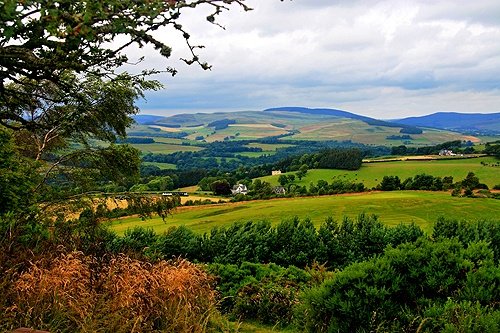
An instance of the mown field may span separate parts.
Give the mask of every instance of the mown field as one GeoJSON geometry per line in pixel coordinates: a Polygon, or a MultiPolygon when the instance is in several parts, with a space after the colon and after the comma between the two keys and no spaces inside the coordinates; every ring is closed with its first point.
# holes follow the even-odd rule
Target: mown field
{"type": "Polygon", "coordinates": [[[337,219],[341,219],[346,216],[354,217],[361,213],[375,214],[379,216],[381,221],[389,225],[414,222],[428,231],[436,220],[442,216],[449,218],[475,220],[480,219],[497,218],[500,214],[500,200],[479,198],[462,198],[452,197],[449,193],[443,192],[400,191],[396,192],[373,192],[357,194],[330,196],[292,198],[254,201],[204,206],[188,207],[180,207],[164,221],[160,218],[144,220],[134,217],[125,218],[111,223],[112,229],[121,234],[126,230],[135,226],[141,226],[151,228],[160,233],[173,226],[184,225],[199,233],[208,232],[212,227],[228,225],[237,221],[266,220],[277,223],[286,218],[297,216],[301,218],[310,218],[316,226],[321,224],[327,216],[331,216],[337,219]]]}
{"type": "MultiPolygon", "coordinates": [[[[455,182],[464,179],[468,172],[474,172],[481,182],[487,184],[490,188],[500,183],[500,166],[492,166],[499,161],[493,157],[481,157],[483,158],[446,160],[414,161],[402,161],[370,163],[364,163],[360,169],[355,171],[318,169],[314,170],[309,170],[304,178],[300,182],[297,178],[294,183],[307,186],[312,182],[316,183],[320,179],[330,182],[335,178],[359,182],[363,182],[369,189],[379,184],[385,175],[397,176],[402,180],[423,173],[441,177],[448,176],[453,176],[455,182]],[[481,162],[485,163],[490,165],[482,165],[481,162]]],[[[274,185],[278,185],[278,176],[267,176],[259,179],[267,181],[274,185]]]]}

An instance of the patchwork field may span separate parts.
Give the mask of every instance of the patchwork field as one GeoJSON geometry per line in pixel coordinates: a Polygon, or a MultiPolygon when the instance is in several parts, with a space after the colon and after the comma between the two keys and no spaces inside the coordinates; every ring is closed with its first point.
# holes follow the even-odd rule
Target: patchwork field
{"type": "Polygon", "coordinates": [[[457,198],[443,192],[401,191],[397,192],[375,192],[359,194],[315,197],[290,198],[221,204],[216,205],[178,208],[175,212],[164,221],[160,218],[155,218],[143,221],[139,218],[132,217],[113,222],[111,228],[121,235],[124,231],[135,226],[151,228],[160,233],[173,226],[184,225],[199,233],[208,232],[212,227],[228,225],[237,221],[266,220],[277,223],[286,218],[297,216],[301,218],[310,218],[316,226],[321,224],[327,216],[331,216],[337,219],[341,219],[345,216],[354,217],[361,213],[375,214],[379,216],[381,221],[389,225],[414,222],[428,231],[436,220],[442,216],[450,218],[475,220],[480,219],[497,219],[500,215],[500,200],[490,199],[457,198]]]}
{"type": "MultiPolygon", "coordinates": [[[[417,161],[402,161],[370,163],[363,163],[362,167],[358,170],[354,171],[322,169],[313,170],[309,170],[304,178],[299,182],[297,178],[294,183],[307,186],[312,182],[316,182],[321,179],[330,182],[335,178],[359,182],[363,182],[367,187],[371,188],[379,184],[383,177],[386,175],[398,176],[401,180],[423,173],[441,177],[448,176],[453,176],[455,182],[464,179],[468,172],[474,172],[481,182],[487,184],[490,188],[497,184],[500,184],[500,166],[494,166],[498,160],[492,157],[483,157],[481,158],[467,159],[445,160],[417,161]],[[486,165],[481,164],[482,161],[486,165]]],[[[259,179],[267,181],[274,185],[278,185],[278,176],[267,176],[259,179]]]]}
{"type": "MultiPolygon", "coordinates": [[[[340,119],[336,121],[328,121],[302,127],[299,128],[300,133],[292,136],[291,139],[304,140],[335,140],[342,141],[349,140],[366,144],[385,145],[400,145],[406,142],[406,140],[388,140],[386,136],[395,135],[400,135],[400,128],[377,126],[371,126],[362,121],[350,119],[340,119]]],[[[411,146],[433,145],[447,141],[458,140],[467,140],[472,139],[474,143],[481,141],[474,137],[469,137],[456,133],[447,131],[431,129],[424,129],[423,134],[411,134],[411,146]]]]}

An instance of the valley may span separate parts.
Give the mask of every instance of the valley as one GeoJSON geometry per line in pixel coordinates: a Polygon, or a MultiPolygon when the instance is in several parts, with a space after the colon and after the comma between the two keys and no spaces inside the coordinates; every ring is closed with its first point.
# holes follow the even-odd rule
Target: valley
{"type": "Polygon", "coordinates": [[[296,216],[302,219],[309,218],[315,226],[319,226],[328,216],[340,221],[345,217],[354,218],[362,213],[377,215],[383,223],[389,226],[395,226],[401,223],[405,224],[414,223],[429,233],[438,218],[443,217],[450,219],[467,220],[496,219],[500,211],[500,200],[490,199],[456,198],[447,193],[443,193],[416,191],[397,191],[395,192],[374,192],[313,197],[279,198],[268,200],[259,200],[244,202],[219,204],[189,207],[180,207],[175,210],[164,220],[157,218],[142,220],[137,217],[124,218],[111,223],[111,229],[122,235],[126,230],[136,227],[151,228],[156,232],[160,234],[175,226],[185,226],[198,233],[209,233],[212,228],[229,226],[236,222],[242,222],[266,220],[274,224],[296,216]]]}

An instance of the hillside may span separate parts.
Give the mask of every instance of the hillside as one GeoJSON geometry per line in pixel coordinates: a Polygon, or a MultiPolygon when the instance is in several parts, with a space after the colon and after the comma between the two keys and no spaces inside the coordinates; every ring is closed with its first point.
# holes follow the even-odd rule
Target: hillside
{"type": "Polygon", "coordinates": [[[283,140],[305,140],[324,141],[328,140],[349,141],[366,144],[383,145],[389,146],[402,144],[419,146],[430,145],[455,140],[472,140],[478,142],[477,138],[471,138],[452,131],[426,128],[421,134],[412,134],[404,136],[400,134],[402,129],[418,130],[415,126],[384,121],[340,110],[330,109],[313,109],[298,107],[281,107],[257,111],[251,111],[181,114],[168,117],[151,117],[137,118],[138,125],[129,131],[129,136],[160,136],[187,140],[191,141],[210,142],[228,140],[253,140],[273,137],[277,137],[283,140]]]}
{"type": "Polygon", "coordinates": [[[131,117],[136,121],[136,123],[140,125],[149,124],[153,124],[157,121],[163,118],[165,118],[161,116],[151,115],[136,115],[131,117]]]}
{"type": "MultiPolygon", "coordinates": [[[[305,177],[301,180],[297,180],[293,183],[303,186],[309,186],[310,183],[316,183],[320,180],[325,180],[329,182],[335,179],[345,180],[355,182],[363,182],[367,187],[371,188],[380,183],[384,176],[397,176],[402,180],[420,174],[426,174],[438,177],[452,176],[455,182],[464,179],[468,172],[472,172],[479,177],[480,181],[486,184],[491,188],[500,183],[499,173],[500,169],[496,164],[497,160],[493,157],[481,157],[483,158],[418,161],[411,161],[413,160],[373,163],[364,163],[359,170],[352,171],[329,169],[313,169],[308,171],[305,177]]],[[[261,180],[269,182],[273,185],[277,186],[279,184],[277,175],[273,176],[260,177],[261,180]]]]}
{"type": "Polygon", "coordinates": [[[439,112],[434,114],[418,117],[412,117],[395,120],[394,122],[407,125],[414,126],[430,127],[440,129],[457,131],[465,133],[490,134],[500,134],[500,113],[482,114],[473,114],[450,112],[439,112]]]}
{"type": "Polygon", "coordinates": [[[325,115],[342,118],[353,119],[362,121],[370,125],[376,126],[395,127],[415,127],[413,126],[407,126],[393,122],[389,122],[368,117],[359,115],[349,112],[341,110],[336,109],[320,108],[314,108],[314,109],[303,107],[279,107],[277,108],[272,108],[264,110],[264,112],[293,112],[311,115],[325,115]]]}

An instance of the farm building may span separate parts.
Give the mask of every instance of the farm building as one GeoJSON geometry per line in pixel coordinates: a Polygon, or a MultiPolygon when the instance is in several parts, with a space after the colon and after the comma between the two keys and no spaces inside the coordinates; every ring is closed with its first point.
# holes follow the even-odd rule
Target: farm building
{"type": "Polygon", "coordinates": [[[248,193],[248,189],[247,189],[246,185],[242,184],[237,184],[236,186],[235,184],[231,190],[232,194],[234,195],[238,194],[242,194],[246,195],[248,193]]]}
{"type": "Polygon", "coordinates": [[[273,176],[276,175],[280,175],[282,173],[281,170],[272,170],[272,174],[273,176]]]}
{"type": "Polygon", "coordinates": [[[286,189],[282,186],[277,186],[273,188],[273,192],[276,194],[281,195],[285,195],[286,193],[286,189]]]}

